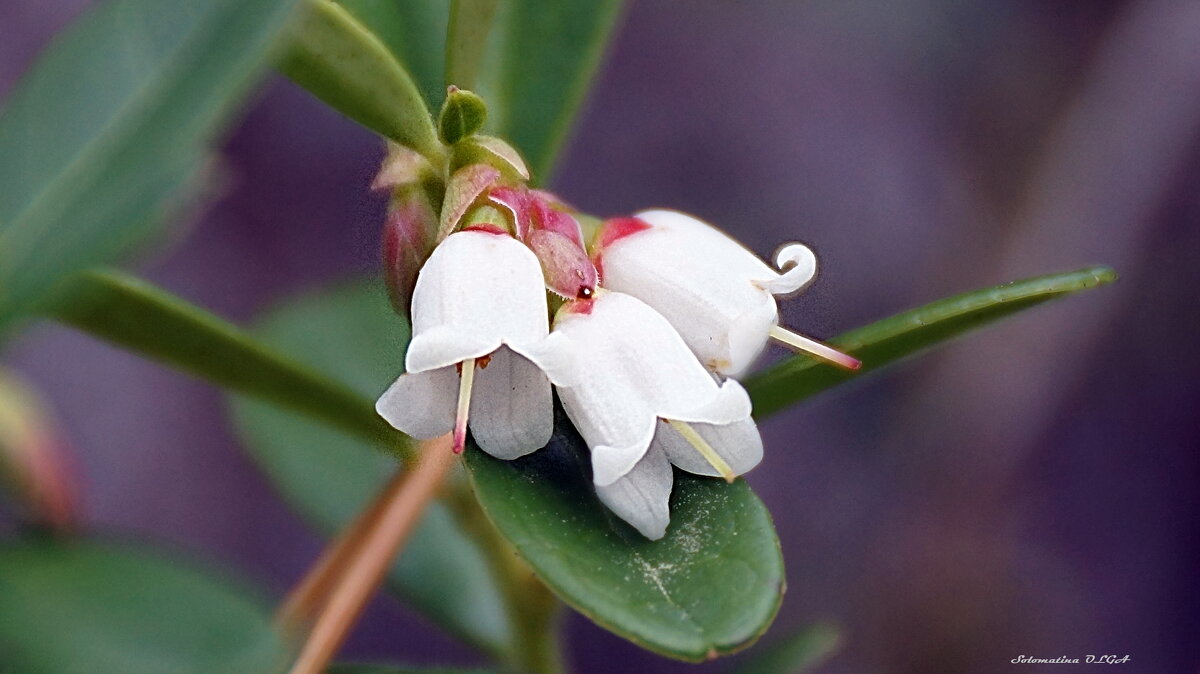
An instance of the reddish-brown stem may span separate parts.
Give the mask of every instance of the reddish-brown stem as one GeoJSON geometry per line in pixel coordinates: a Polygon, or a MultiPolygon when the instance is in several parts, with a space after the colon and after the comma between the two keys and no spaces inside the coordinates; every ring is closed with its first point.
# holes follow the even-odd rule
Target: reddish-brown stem
{"type": "Polygon", "coordinates": [[[326,551],[285,602],[279,614],[280,623],[291,629],[311,625],[290,674],[319,674],[336,654],[368,601],[380,584],[392,561],[414,529],[429,502],[434,498],[454,459],[449,435],[423,443],[416,466],[392,479],[382,493],[326,551]]]}

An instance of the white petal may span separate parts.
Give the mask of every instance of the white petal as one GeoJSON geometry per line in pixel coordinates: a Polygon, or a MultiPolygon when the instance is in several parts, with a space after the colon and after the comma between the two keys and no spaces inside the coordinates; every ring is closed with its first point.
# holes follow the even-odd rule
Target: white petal
{"type": "Polygon", "coordinates": [[[468,358],[477,358],[493,352],[499,347],[500,341],[486,336],[480,333],[461,332],[451,326],[436,326],[417,335],[410,341],[406,355],[406,371],[411,372],[422,372],[454,365],[468,358]]]}
{"type": "Polygon", "coordinates": [[[737,242],[705,223],[680,213],[660,210],[637,214],[652,227],[616,240],[601,252],[604,287],[638,297],[666,317],[705,366],[723,374],[737,374],[748,368],[766,344],[767,332],[777,319],[776,301],[762,285],[778,279],[780,275],[737,242]]]}
{"type": "Polygon", "coordinates": [[[564,409],[592,452],[594,482],[603,485],[610,484],[628,472],[644,455],[654,435],[658,419],[653,410],[635,395],[626,395],[615,389],[605,387],[593,377],[585,386],[560,387],[559,394],[564,409]]]}
{"type": "Polygon", "coordinates": [[[737,384],[723,392],[663,317],[635,298],[615,292],[602,292],[592,301],[590,313],[568,313],[557,319],[555,331],[575,351],[574,380],[570,386],[559,386],[559,393],[565,410],[592,450],[595,479],[598,484],[609,484],[622,476],[641,459],[650,442],[659,418],[695,418],[702,421],[723,420],[733,412],[742,418],[737,384]]]}
{"type": "Polygon", "coordinates": [[[655,451],[648,453],[635,467],[619,480],[609,485],[596,487],[598,497],[607,507],[649,539],[656,540],[662,538],[669,523],[669,501],[673,480],[671,464],[663,453],[655,451]]]}
{"type": "Polygon", "coordinates": [[[815,278],[817,270],[817,261],[814,253],[808,247],[798,243],[791,243],[780,248],[775,257],[775,264],[781,273],[771,278],[764,279],[758,284],[773,295],[783,295],[798,292],[810,283],[815,278]]]}
{"type": "Polygon", "coordinates": [[[497,458],[507,460],[514,459],[540,449],[548,443],[553,431],[553,408],[550,382],[538,367],[522,356],[505,347],[501,347],[493,355],[486,368],[477,367],[470,409],[469,423],[472,435],[480,448],[497,458]]]}
{"type": "MultiPolygon", "coordinates": [[[[742,475],[758,465],[763,455],[763,446],[760,434],[753,420],[747,418],[730,424],[718,425],[693,422],[692,427],[729,465],[735,474],[742,475]]],[[[650,455],[663,450],[673,464],[691,473],[715,477],[721,475],[687,440],[670,426],[665,424],[659,426],[651,446],[650,455]]]]}
{"type": "Polygon", "coordinates": [[[424,372],[403,374],[386,390],[376,403],[376,412],[395,428],[415,438],[424,439],[437,437],[453,430],[459,378],[454,367],[445,367],[424,372]]]}
{"type": "Polygon", "coordinates": [[[702,407],[689,410],[682,410],[675,413],[663,413],[662,417],[693,423],[726,424],[748,419],[752,412],[752,404],[747,392],[736,380],[728,379],[721,385],[719,393],[709,404],[702,407]]]}
{"type": "Polygon", "coordinates": [[[421,270],[414,289],[412,305],[413,338],[406,356],[407,372],[416,372],[448,365],[492,352],[502,344],[521,345],[537,343],[548,334],[547,304],[540,265],[531,250],[510,236],[480,231],[464,231],[449,235],[434,251],[421,270]]]}
{"type": "Polygon", "coordinates": [[[533,344],[509,345],[513,350],[530,360],[542,370],[554,385],[569,386],[578,382],[580,354],[578,349],[563,332],[552,332],[544,339],[533,344]]]}
{"type": "Polygon", "coordinates": [[[593,300],[591,313],[565,315],[556,322],[555,331],[569,339],[576,354],[579,386],[603,387],[608,395],[633,395],[642,400],[660,416],[670,416],[672,412],[695,409],[709,404],[718,394],[718,386],[664,317],[636,298],[619,292],[602,292],[593,300]]]}

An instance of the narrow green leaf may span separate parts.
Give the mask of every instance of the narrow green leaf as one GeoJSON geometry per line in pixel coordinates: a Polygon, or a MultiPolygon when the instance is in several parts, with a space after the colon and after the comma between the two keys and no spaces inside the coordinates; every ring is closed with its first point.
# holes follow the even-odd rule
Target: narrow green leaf
{"type": "Polygon", "coordinates": [[[344,7],[379,38],[412,76],[432,110],[439,107],[446,89],[443,75],[446,36],[450,3],[445,0],[337,0],[338,4],[344,7]]]}
{"type": "Polygon", "coordinates": [[[546,584],[567,603],[603,627],[661,655],[691,661],[710,659],[748,646],[769,626],[779,608],[785,584],[780,546],[767,510],[742,479],[731,485],[677,471],[671,501],[671,524],[664,539],[651,542],[611,514],[595,497],[586,448],[565,419],[560,419],[555,437],[549,446],[517,461],[500,461],[472,447],[467,454],[467,464],[477,496],[490,519],[546,584]]]}
{"type": "Polygon", "coordinates": [[[171,205],[193,178],[209,143],[258,77],[270,45],[287,20],[294,0],[266,0],[249,4],[238,0],[196,0],[185,7],[153,0],[114,0],[98,4],[53,42],[13,91],[0,117],[0,326],[34,307],[57,280],[85,266],[121,255],[161,226],[171,205]]]}
{"type": "Polygon", "coordinates": [[[396,446],[401,436],[375,414],[368,398],[269,349],[232,324],[136,278],[112,270],[92,271],[73,276],[60,288],[47,310],[55,318],[94,336],[240,392],[295,409],[315,419],[373,441],[396,446]]]}
{"type": "Polygon", "coordinates": [[[337,110],[363,125],[436,161],[441,152],[429,110],[414,81],[381,40],[339,4],[325,0],[306,0],[298,21],[289,30],[287,45],[279,60],[279,69],[289,77],[337,110]]]}
{"type": "Polygon", "coordinates": [[[127,545],[33,540],[6,544],[0,548],[0,647],[2,671],[47,674],[89,674],[237,672],[264,674],[276,671],[286,662],[285,644],[272,628],[270,613],[243,584],[187,561],[127,545]]]}
{"type": "Polygon", "coordinates": [[[802,674],[813,671],[829,659],[841,646],[842,637],[838,629],[831,625],[819,624],[767,643],[761,643],[742,660],[731,674],[802,674]]]}
{"type": "Polygon", "coordinates": [[[1077,271],[1036,277],[958,295],[911,310],[852,331],[829,341],[863,361],[861,370],[849,372],[804,355],[795,356],[749,379],[746,384],[754,405],[756,417],[760,419],[831,387],[883,367],[893,362],[936,345],[968,331],[1017,312],[1066,295],[1114,281],[1117,277],[1112,268],[1092,267],[1077,271]]]}
{"type": "Polygon", "coordinates": [[[556,160],[601,59],[609,35],[623,4],[621,0],[596,0],[589,2],[562,2],[558,0],[511,0],[500,5],[475,89],[489,104],[490,128],[494,134],[514,144],[528,161],[535,183],[549,183],[556,160]]]}
{"type": "MultiPolygon", "coordinates": [[[[251,456],[263,467],[277,490],[307,518],[325,532],[336,532],[356,516],[395,470],[395,462],[358,439],[326,427],[304,415],[236,396],[232,401],[233,418],[251,456]]],[[[254,334],[281,351],[311,364],[327,377],[352,390],[359,399],[374,399],[401,372],[408,327],[391,311],[381,283],[351,285],[334,291],[312,294],[290,301],[263,318],[254,334]]],[[[412,606],[460,638],[498,657],[510,656],[513,632],[502,596],[480,548],[459,527],[445,506],[434,502],[389,574],[389,585],[412,606]]]]}
{"type": "Polygon", "coordinates": [[[475,88],[478,73],[481,67],[485,52],[486,45],[496,12],[497,0],[451,0],[446,42],[446,84],[468,89],[475,88]]]}

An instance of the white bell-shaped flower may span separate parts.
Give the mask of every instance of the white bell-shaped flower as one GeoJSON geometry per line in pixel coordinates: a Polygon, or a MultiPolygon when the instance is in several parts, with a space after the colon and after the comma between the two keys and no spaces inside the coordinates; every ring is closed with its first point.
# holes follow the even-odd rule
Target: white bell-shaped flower
{"type": "Polygon", "coordinates": [[[664,316],[707,368],[722,375],[738,376],[745,372],[759,355],[770,337],[851,368],[857,368],[859,362],[826,346],[780,328],[775,296],[797,292],[810,283],[816,275],[816,257],[808,247],[798,243],[785,244],[776,255],[774,270],[746,248],[716,228],[686,214],[667,210],[648,210],[629,218],[610,220],[597,237],[595,256],[604,287],[640,298],[664,316]]]}
{"type": "Polygon", "coordinates": [[[672,482],[671,463],[700,474],[720,475],[729,480],[755,466],[762,457],[762,445],[750,416],[750,401],[744,389],[733,379],[720,384],[701,365],[666,319],[640,300],[622,293],[599,290],[595,299],[568,303],[557,317],[553,334],[575,355],[569,385],[551,369],[564,409],[591,450],[594,483],[601,501],[650,539],[661,538],[669,520],[668,503],[672,482]]]}
{"type": "Polygon", "coordinates": [[[535,255],[524,245],[499,230],[468,230],[449,235],[433,252],[420,271],[414,288],[411,311],[413,336],[406,355],[406,371],[378,400],[375,410],[396,428],[422,440],[455,431],[455,451],[462,451],[469,416],[470,429],[481,449],[500,459],[513,459],[543,447],[549,441],[553,428],[551,385],[540,364],[552,363],[559,372],[568,369],[547,346],[548,314],[542,271],[535,255]]]}

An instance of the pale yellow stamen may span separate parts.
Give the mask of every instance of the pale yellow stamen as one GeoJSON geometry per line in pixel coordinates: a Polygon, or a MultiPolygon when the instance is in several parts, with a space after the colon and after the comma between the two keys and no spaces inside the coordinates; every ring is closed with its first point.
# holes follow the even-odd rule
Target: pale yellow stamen
{"type": "Polygon", "coordinates": [[[454,453],[461,453],[465,447],[465,443],[471,394],[473,383],[476,362],[476,358],[468,358],[460,364],[461,369],[453,447],[454,453]]]}
{"type": "Polygon", "coordinates": [[[728,483],[732,483],[737,476],[731,467],[699,433],[687,423],[676,420],[667,420],[671,427],[686,439],[701,455],[728,483]]]}
{"type": "Polygon", "coordinates": [[[808,353],[848,369],[855,370],[861,368],[861,361],[820,342],[790,331],[776,325],[770,328],[769,336],[773,339],[797,350],[808,353]]]}

